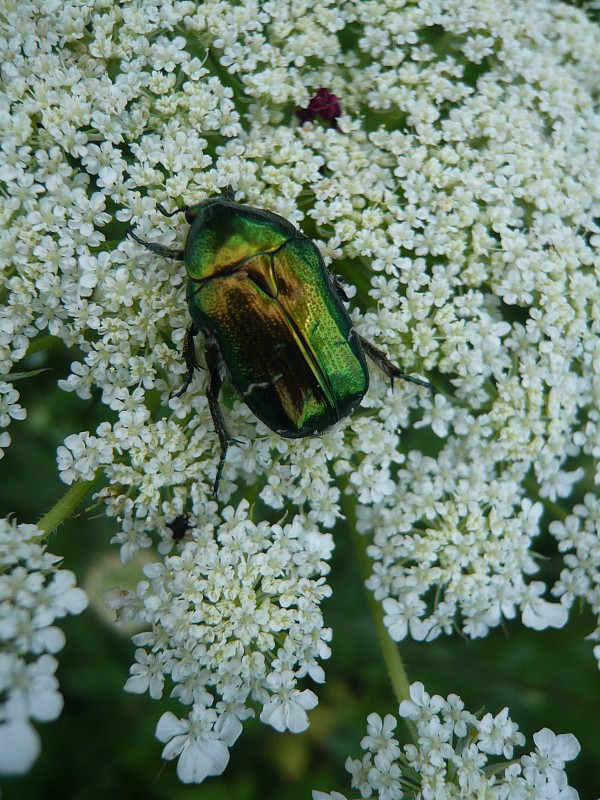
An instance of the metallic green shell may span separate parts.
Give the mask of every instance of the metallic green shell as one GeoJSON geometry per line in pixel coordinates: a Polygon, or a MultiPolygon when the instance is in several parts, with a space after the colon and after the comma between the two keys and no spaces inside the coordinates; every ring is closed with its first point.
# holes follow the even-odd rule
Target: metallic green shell
{"type": "Polygon", "coordinates": [[[281,216],[218,196],[188,210],[191,227],[185,248],[185,261],[189,277],[187,296],[191,316],[197,327],[216,338],[231,381],[255,415],[280,436],[295,438],[322,433],[352,412],[360,402],[368,387],[368,371],[361,343],[315,244],[281,216]]]}

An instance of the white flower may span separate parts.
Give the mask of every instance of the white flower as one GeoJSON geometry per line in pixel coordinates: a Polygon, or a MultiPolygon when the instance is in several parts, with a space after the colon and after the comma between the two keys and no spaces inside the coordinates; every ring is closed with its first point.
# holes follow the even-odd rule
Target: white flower
{"type": "Polygon", "coordinates": [[[58,465],[62,480],[69,484],[76,480],[92,480],[99,465],[111,464],[113,460],[113,449],[110,443],[103,438],[93,436],[86,432],[81,434],[75,434],[68,436],[65,440],[65,446],[59,447],[57,451],[58,465]]]}
{"type": "Polygon", "coordinates": [[[438,436],[443,438],[447,437],[449,430],[449,424],[455,417],[455,409],[442,394],[436,394],[432,399],[428,398],[423,401],[425,412],[420,420],[414,423],[414,429],[430,426],[434,433],[438,436]]]}
{"type": "Polygon", "coordinates": [[[52,576],[52,580],[48,582],[44,590],[38,592],[35,602],[34,617],[36,626],[40,627],[49,625],[55,619],[71,614],[79,614],[88,606],[87,596],[83,590],[76,586],[76,577],[70,570],[59,570],[52,576]]]}
{"type": "Polygon", "coordinates": [[[131,676],[126,682],[124,687],[126,691],[137,693],[143,693],[148,690],[150,695],[153,699],[158,699],[162,696],[164,684],[164,663],[153,654],[139,648],[135,653],[137,663],[130,667],[131,676]]]}
{"type": "Polygon", "coordinates": [[[59,663],[53,656],[46,654],[27,665],[23,660],[19,660],[14,663],[15,668],[9,678],[8,686],[10,690],[9,696],[4,705],[4,711],[9,718],[16,718],[25,719],[30,718],[40,721],[49,721],[59,717],[63,707],[63,699],[58,689],[58,681],[54,674],[59,663]]]}
{"type": "Polygon", "coordinates": [[[219,718],[216,711],[199,706],[194,706],[187,720],[181,720],[169,711],[163,714],[158,723],[156,734],[159,740],[166,743],[162,753],[163,758],[170,760],[178,756],[177,775],[185,783],[199,783],[207,777],[221,774],[227,765],[229,758],[228,744],[232,744],[236,737],[227,737],[228,741],[223,741],[216,724],[219,718]]]}
{"type": "Polygon", "coordinates": [[[398,741],[392,735],[397,725],[397,721],[392,715],[387,714],[383,721],[378,714],[372,713],[367,717],[367,736],[361,740],[361,747],[365,750],[369,750],[375,752],[385,752],[397,756],[399,753],[398,741]]]}
{"type": "Polygon", "coordinates": [[[526,593],[523,599],[523,605],[522,618],[523,624],[535,630],[542,630],[548,627],[563,627],[568,619],[568,609],[564,604],[556,603],[550,603],[540,598],[539,595],[544,592],[546,587],[543,583],[536,581],[530,584],[526,593]]]}
{"type": "Polygon", "coordinates": [[[468,796],[477,796],[477,792],[480,792],[484,784],[485,779],[482,770],[486,763],[486,755],[478,750],[478,748],[474,743],[464,748],[461,753],[452,756],[452,761],[457,770],[458,784],[463,792],[468,796]]]}
{"type": "Polygon", "coordinates": [[[426,610],[426,605],[416,592],[405,594],[400,602],[390,597],[385,598],[382,603],[385,613],[384,622],[392,638],[397,641],[403,640],[409,631],[414,639],[420,640],[425,639],[430,626],[419,618],[426,610]]]}
{"type": "Polygon", "coordinates": [[[496,755],[502,755],[509,760],[512,756],[514,746],[524,744],[524,738],[516,726],[508,716],[508,708],[505,708],[495,716],[489,713],[484,716],[479,723],[478,740],[478,747],[483,752],[496,755]]]}
{"type": "Polygon", "coordinates": [[[415,682],[410,687],[410,700],[404,700],[400,705],[400,715],[414,722],[430,721],[444,706],[443,698],[437,695],[431,696],[425,691],[424,686],[421,682],[415,682]]]}
{"type": "Polygon", "coordinates": [[[268,691],[272,692],[273,696],[264,706],[260,716],[260,720],[281,732],[288,730],[293,733],[300,733],[308,728],[309,722],[306,711],[315,707],[318,702],[317,696],[310,690],[301,691],[295,688],[294,674],[287,670],[281,673],[271,673],[267,678],[266,684],[268,691]]]}
{"type": "Polygon", "coordinates": [[[539,775],[543,775],[550,783],[560,787],[562,779],[565,762],[572,760],[577,757],[581,748],[576,738],[571,734],[556,735],[550,730],[546,728],[532,735],[536,746],[536,752],[530,756],[524,756],[522,760],[524,767],[524,776],[533,780],[539,775]]]}

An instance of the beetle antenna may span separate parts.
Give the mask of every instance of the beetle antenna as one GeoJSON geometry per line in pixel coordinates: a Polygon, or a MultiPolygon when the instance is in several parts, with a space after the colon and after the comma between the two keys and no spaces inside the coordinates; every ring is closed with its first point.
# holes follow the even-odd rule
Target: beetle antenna
{"type": "Polygon", "coordinates": [[[174,216],[179,213],[184,213],[188,211],[190,207],[186,205],[177,208],[171,212],[168,212],[165,208],[161,203],[157,203],[157,208],[160,212],[160,213],[169,218],[174,216]]]}

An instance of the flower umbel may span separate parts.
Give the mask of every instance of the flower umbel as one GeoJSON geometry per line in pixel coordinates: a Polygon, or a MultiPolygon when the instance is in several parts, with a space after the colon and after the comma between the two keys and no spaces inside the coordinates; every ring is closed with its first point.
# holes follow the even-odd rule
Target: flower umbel
{"type": "Polygon", "coordinates": [[[57,718],[62,711],[63,701],[55,674],[58,663],[54,655],[64,646],[64,634],[52,623],[68,614],[79,614],[87,605],[87,598],[83,590],[75,586],[75,577],[72,572],[56,568],[61,557],[50,554],[40,540],[44,533],[35,526],[17,523],[0,519],[0,774],[18,774],[27,772],[39,754],[39,737],[31,721],[49,721],[57,718]]]}
{"type": "MultiPolygon", "coordinates": [[[[525,745],[525,738],[507,715],[507,708],[494,717],[489,713],[480,719],[465,710],[461,700],[455,694],[445,698],[427,695],[421,682],[410,686],[411,699],[402,703],[399,710],[400,717],[414,721],[417,731],[418,743],[401,746],[392,735],[398,721],[389,713],[384,719],[374,713],[368,716],[368,735],[360,742],[364,753],[362,759],[347,759],[346,768],[352,776],[352,787],[360,792],[363,798],[377,797],[381,800],[398,800],[404,798],[507,798],[514,800],[548,800],[559,797],[565,800],[576,800],[578,794],[568,785],[563,766],[578,755],[580,747],[572,734],[556,735],[546,728],[533,735],[535,751],[513,759],[514,748],[525,745]],[[505,762],[494,759],[496,755],[504,755],[505,762]]],[[[337,791],[330,794],[314,791],[312,800],[346,800],[337,791]]]]}
{"type": "Polygon", "coordinates": [[[198,781],[223,771],[229,759],[227,748],[238,738],[242,721],[261,707],[260,719],[280,731],[302,732],[309,726],[306,711],[316,706],[317,698],[311,690],[299,688],[298,679],[308,675],[313,681],[322,682],[325,676],[319,662],[329,656],[330,631],[324,627],[319,603],[331,592],[324,581],[333,544],[332,535],[319,533],[298,519],[287,525],[254,524],[248,517],[248,504],[244,500],[237,509],[225,508],[225,522],[214,531],[206,530],[183,546],[179,554],[144,568],[148,580],[140,583],[134,594],[108,593],[108,603],[118,610],[119,619],[134,619],[149,630],[133,637],[139,647],[126,688],[136,693],[147,691],[155,698],[162,697],[166,680],[171,695],[190,708],[188,719],[178,720],[171,712],[160,719],[156,736],[167,744],[163,756],[168,759],[179,756],[178,773],[183,781],[198,781]]]}
{"type": "MultiPolygon", "coordinates": [[[[564,554],[564,568],[552,591],[561,601],[570,606],[578,600],[585,600],[596,617],[596,629],[587,637],[594,642],[600,642],[600,499],[597,494],[587,493],[584,498],[584,502],[574,506],[573,513],[563,521],[555,520],[550,525],[550,530],[559,543],[559,549],[564,554]]],[[[595,645],[594,654],[600,667],[600,645],[595,645]]]]}
{"type": "Polygon", "coordinates": [[[264,429],[240,401],[225,402],[225,417],[239,444],[229,450],[221,490],[226,502],[244,485],[270,507],[302,515],[322,530],[341,517],[340,482],[357,501],[360,530],[374,532],[372,590],[387,603],[389,626],[396,636],[432,637],[457,626],[473,637],[517,615],[534,628],[565,624],[567,606],[550,602],[530,551],[543,525],[539,500],[568,498],[584,475],[571,461],[584,453],[596,460],[600,382],[590,365],[598,358],[597,202],[600,126],[589,95],[597,79],[597,31],[576,9],[536,3],[536,42],[526,36],[529,5],[454,2],[386,8],[385,24],[371,26],[378,3],[308,5],[290,29],[281,16],[285,4],[171,3],[147,6],[143,24],[127,5],[106,11],[81,6],[81,25],[66,24],[60,6],[22,5],[18,29],[8,26],[4,104],[6,144],[0,158],[6,193],[2,254],[11,275],[1,358],[6,367],[22,358],[29,340],[42,328],[85,353],[61,386],[86,398],[97,389],[117,420],[68,437],[58,455],[64,481],[88,480],[101,470],[110,489],[103,494],[108,514],[119,520],[122,557],[129,561],[168,520],[189,513],[202,525],[219,525],[219,508],[210,495],[219,459],[202,373],[182,397],[170,397],[186,370],[179,354],[187,323],[182,266],[124,240],[125,224],[134,224],[141,238],[179,247],[187,227],[156,213],[156,203],[196,202],[231,185],[238,198],[315,229],[323,252],[360,286],[368,312],[355,318],[357,328],[406,370],[441,378],[435,399],[400,384],[389,392],[375,369],[363,410],[318,440],[283,440],[264,429]],[[284,114],[324,88],[345,105],[339,131],[297,124],[284,114]],[[403,437],[412,424],[431,444],[428,455],[404,446],[403,437]],[[35,54],[22,54],[23,30],[39,43],[35,54]],[[445,32],[444,58],[437,53],[433,30],[445,32]],[[193,55],[198,41],[211,55],[203,64],[193,55]],[[112,246],[114,218],[123,225],[120,244],[112,246]],[[39,124],[31,97],[45,97],[39,124]],[[241,89],[254,102],[235,105],[234,94],[241,89]]]}

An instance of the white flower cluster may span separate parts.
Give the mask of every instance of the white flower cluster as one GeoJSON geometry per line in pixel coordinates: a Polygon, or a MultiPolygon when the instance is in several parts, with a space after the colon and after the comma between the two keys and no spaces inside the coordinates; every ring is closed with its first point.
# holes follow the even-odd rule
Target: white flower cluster
{"type": "MultiPolygon", "coordinates": [[[[84,398],[99,394],[115,421],[69,436],[59,452],[60,473],[68,483],[103,473],[105,510],[121,524],[117,538],[124,561],[152,543],[151,532],[163,531],[162,551],[173,545],[165,520],[189,513],[204,540],[226,523],[211,492],[220,454],[205,394],[206,373],[201,371],[182,397],[171,397],[186,372],[180,351],[188,322],[183,265],[157,256],[124,237],[130,223],[142,239],[180,248],[188,225],[157,213],[157,201],[172,209],[232,187],[238,200],[275,211],[304,228],[358,289],[356,327],[404,369],[432,380],[439,390],[435,398],[401,381],[390,391],[375,368],[361,411],[321,438],[284,441],[255,420],[245,405],[224,392],[224,416],[238,443],[228,451],[219,499],[225,503],[244,490],[272,509],[286,509],[290,528],[315,534],[342,517],[342,490],[355,502],[361,532],[373,537],[371,587],[384,603],[392,635],[424,638],[457,628],[474,637],[516,615],[533,628],[564,624],[569,599],[550,604],[529,546],[542,529],[541,504],[568,500],[584,477],[580,456],[600,482],[600,307],[599,252],[600,118],[593,100],[600,76],[600,30],[579,10],[547,0],[365,0],[361,1],[149,0],[143,3],[89,3],[83,0],[0,0],[0,121],[4,137],[0,153],[0,267],[8,301],[0,311],[0,369],[7,372],[25,356],[30,340],[44,330],[85,354],[60,385],[84,398]],[[344,112],[334,129],[317,120],[301,126],[293,113],[324,86],[339,98],[344,112]]],[[[172,567],[154,568],[148,590],[157,610],[151,626],[162,626],[161,653],[183,648],[162,596],[174,602],[172,567]]],[[[221,709],[200,699],[187,723],[193,733],[208,720],[225,744],[234,737],[221,709]]],[[[295,564],[286,560],[287,599],[305,591],[295,564]]],[[[185,545],[179,557],[179,581],[196,574],[185,545]]],[[[278,695],[266,670],[250,694],[278,695]]],[[[177,624],[187,631],[198,612],[190,603],[177,624]]],[[[316,644],[326,635],[310,626],[316,644]]]]}
{"type": "MultiPolygon", "coordinates": [[[[600,642],[600,499],[597,494],[587,493],[584,498],[584,502],[575,506],[572,513],[564,521],[556,520],[550,524],[550,530],[558,541],[560,551],[564,553],[565,567],[552,590],[554,594],[570,605],[580,600],[585,600],[589,605],[592,613],[596,615],[597,627],[588,638],[593,641],[600,642]]],[[[594,647],[594,653],[600,668],[600,643],[594,647]]]]}
{"type": "Polygon", "coordinates": [[[19,524],[3,518],[0,522],[0,774],[18,774],[26,772],[37,757],[40,749],[39,737],[32,723],[50,721],[60,716],[63,703],[55,674],[58,663],[54,655],[62,649],[65,641],[63,632],[53,622],[69,614],[79,614],[87,605],[87,597],[83,590],[76,587],[73,572],[56,568],[60,558],[48,552],[40,541],[43,534],[35,525],[19,524]]]}
{"type": "MultiPolygon", "coordinates": [[[[348,758],[345,766],[352,777],[352,787],[360,791],[362,798],[376,797],[380,800],[429,800],[459,798],[483,798],[490,800],[577,800],[579,794],[566,783],[565,763],[577,757],[580,748],[576,738],[571,734],[556,735],[548,729],[539,730],[533,737],[536,750],[517,759],[513,756],[515,748],[524,746],[525,738],[508,716],[506,708],[495,716],[487,712],[481,719],[466,710],[460,697],[451,694],[446,698],[428,694],[420,682],[410,686],[410,700],[402,701],[399,710],[399,716],[412,722],[416,731],[415,743],[401,746],[394,736],[397,719],[388,713],[383,720],[375,712],[368,717],[367,734],[360,744],[365,753],[361,760],[348,758]]],[[[313,791],[313,800],[346,800],[340,793],[313,791]]]]}
{"type": "Polygon", "coordinates": [[[324,627],[319,603],[331,593],[324,579],[333,545],[332,535],[319,533],[299,518],[286,525],[255,524],[248,518],[248,503],[243,500],[237,508],[226,507],[221,525],[214,531],[206,527],[191,541],[187,541],[179,554],[145,567],[146,581],[140,582],[135,593],[109,592],[106,599],[122,619],[133,619],[148,630],[133,637],[138,648],[126,689],[133,692],[148,692],[154,699],[163,696],[166,679],[170,695],[186,706],[186,718],[180,720],[168,711],[158,722],[157,737],[166,744],[163,755],[167,760],[179,756],[177,773],[184,782],[197,782],[222,772],[229,759],[228,750],[242,730],[241,722],[261,707],[260,719],[280,731],[303,732],[308,726],[307,710],[316,706],[317,698],[311,690],[299,688],[298,681],[305,677],[322,683],[325,673],[318,662],[329,657],[330,630],[324,627]]]}
{"type": "MultiPolygon", "coordinates": [[[[537,570],[529,547],[540,532],[541,506],[527,498],[568,498],[585,470],[569,466],[583,452],[598,457],[600,388],[599,251],[597,238],[599,205],[600,121],[588,94],[598,78],[599,31],[571,9],[539,3],[509,11],[502,3],[443,4],[443,12],[427,4],[428,23],[442,26],[445,58],[437,57],[434,42],[418,42],[423,3],[389,12],[386,25],[368,26],[378,4],[364,2],[358,12],[366,27],[359,46],[374,62],[361,70],[360,93],[368,93],[368,107],[398,114],[411,133],[378,129],[369,137],[387,156],[404,202],[368,230],[369,244],[360,248],[380,272],[371,291],[381,309],[367,335],[375,335],[386,319],[388,348],[403,335],[411,350],[399,359],[406,365],[414,358],[451,376],[452,391],[423,401],[425,414],[412,428],[429,427],[442,441],[438,452],[413,450],[390,480],[393,445],[367,455],[351,478],[362,504],[358,510],[361,531],[375,538],[370,553],[375,563],[370,585],[384,605],[392,636],[432,637],[457,625],[469,636],[481,636],[503,619],[518,615],[532,628],[564,625],[568,605],[544,601],[545,584],[527,579],[537,570]],[[465,78],[473,63],[482,64],[475,88],[465,78]],[[535,40],[527,34],[535,17],[535,40]],[[409,40],[410,54],[401,46],[409,40]]],[[[408,424],[398,408],[403,399],[398,391],[377,413],[390,433],[408,424]]],[[[352,451],[365,451],[365,434],[353,439],[352,451]]],[[[416,432],[408,441],[418,446],[416,432]]]]}
{"type": "MultiPolygon", "coordinates": [[[[399,642],[408,635],[417,640],[429,640],[442,633],[451,634],[458,612],[464,617],[463,630],[471,639],[484,636],[503,619],[512,619],[519,613],[524,624],[536,630],[565,625],[570,603],[550,603],[542,598],[547,586],[541,581],[527,581],[526,577],[536,572],[538,567],[530,548],[538,531],[542,505],[525,499],[521,501],[515,480],[501,482],[496,476],[495,464],[483,462],[478,477],[473,476],[468,487],[470,506],[459,474],[453,476],[451,467],[442,481],[443,459],[421,458],[413,452],[407,460],[407,468],[399,471],[400,485],[407,487],[400,503],[378,512],[378,526],[368,551],[374,562],[374,572],[367,582],[386,612],[384,621],[392,637],[399,642]],[[423,597],[427,587],[444,586],[443,596],[430,611],[423,597]],[[421,522],[423,518],[436,520],[431,526],[421,522]],[[430,504],[423,508],[424,497],[430,504]],[[481,505],[476,507],[477,494],[481,505]]],[[[359,522],[359,530],[368,531],[373,514],[365,514],[359,522]]],[[[448,467],[451,457],[446,453],[448,467]]],[[[397,498],[400,490],[394,489],[397,498]]]]}
{"type": "MultiPolygon", "coordinates": [[[[12,419],[19,420],[25,419],[26,415],[26,410],[17,402],[19,398],[19,393],[11,384],[4,381],[0,381],[0,430],[8,427],[12,419]]],[[[0,434],[0,459],[3,457],[5,449],[10,445],[11,441],[10,434],[4,430],[0,434]]]]}

